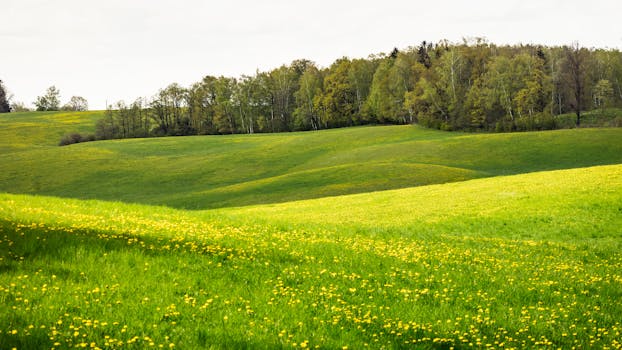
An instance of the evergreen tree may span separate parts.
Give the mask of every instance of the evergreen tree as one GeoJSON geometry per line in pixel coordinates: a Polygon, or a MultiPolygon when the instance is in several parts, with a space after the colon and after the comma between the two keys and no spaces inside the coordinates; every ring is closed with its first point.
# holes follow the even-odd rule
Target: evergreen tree
{"type": "Polygon", "coordinates": [[[2,80],[0,80],[0,113],[7,113],[11,111],[11,109],[9,103],[6,90],[3,84],[2,80]]]}

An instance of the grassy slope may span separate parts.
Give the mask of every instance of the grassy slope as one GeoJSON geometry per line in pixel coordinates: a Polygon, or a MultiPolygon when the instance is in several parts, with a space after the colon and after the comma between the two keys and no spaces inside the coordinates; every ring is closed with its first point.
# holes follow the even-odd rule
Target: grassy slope
{"type": "Polygon", "coordinates": [[[94,129],[95,121],[103,116],[103,111],[89,111],[87,112],[32,112],[0,114],[0,134],[2,138],[0,142],[0,154],[23,151],[30,151],[34,148],[47,148],[57,146],[62,136],[68,133],[76,132],[83,133],[93,133],[94,129]]]}
{"type": "Polygon", "coordinates": [[[97,112],[88,114],[24,114],[0,116],[0,138],[4,152],[0,154],[0,191],[165,205],[181,208],[213,208],[277,202],[450,182],[489,176],[617,163],[622,162],[622,143],[613,141],[622,138],[622,129],[576,130],[518,134],[486,134],[472,135],[426,130],[409,126],[354,128],[305,133],[164,138],[98,142],[56,147],[56,143],[62,133],[89,129],[97,112]],[[31,135],[35,147],[27,147],[26,135],[31,135]],[[42,130],[40,123],[53,126],[42,130]]]}
{"type": "Polygon", "coordinates": [[[474,180],[459,183],[244,208],[209,211],[186,211],[159,207],[17,195],[0,195],[0,302],[7,307],[0,310],[0,344],[27,348],[118,345],[196,347],[233,348],[290,348],[294,347],[353,348],[447,347],[572,348],[620,347],[622,282],[622,165],[617,165],[474,180]]]}
{"type": "Polygon", "coordinates": [[[65,198],[0,194],[0,305],[0,346],[10,348],[46,348],[136,346],[239,348],[320,347],[326,348],[483,347],[619,348],[622,329],[620,299],[622,295],[622,164],[542,173],[537,171],[622,163],[621,129],[569,130],[542,133],[469,135],[425,130],[412,127],[373,127],[290,134],[111,141],[56,147],[59,137],[67,132],[88,130],[96,114],[28,114],[0,116],[0,191],[57,195],[65,198]],[[193,212],[156,206],[70,199],[65,197],[107,199],[181,207],[208,208],[266,203],[444,182],[456,183],[266,205],[193,212]],[[527,172],[536,173],[456,182],[460,180],[527,172]]]}
{"type": "MultiPolygon", "coordinates": [[[[584,127],[618,127],[622,126],[622,109],[618,108],[608,108],[604,109],[597,109],[582,113],[581,120],[581,125],[584,127]]],[[[574,128],[576,124],[576,113],[568,113],[566,114],[559,115],[555,117],[557,128],[574,128]]]]}
{"type": "Polygon", "coordinates": [[[622,227],[622,164],[560,171],[539,172],[515,176],[480,179],[463,182],[386,191],[381,192],[276,204],[222,209],[210,212],[217,217],[228,217],[237,221],[250,220],[292,229],[299,227],[310,228],[317,224],[319,228],[373,235],[377,231],[397,237],[420,237],[426,233],[484,238],[495,238],[557,241],[564,242],[596,238],[610,238],[619,246],[622,242],[622,231],[616,227],[622,227]]]}

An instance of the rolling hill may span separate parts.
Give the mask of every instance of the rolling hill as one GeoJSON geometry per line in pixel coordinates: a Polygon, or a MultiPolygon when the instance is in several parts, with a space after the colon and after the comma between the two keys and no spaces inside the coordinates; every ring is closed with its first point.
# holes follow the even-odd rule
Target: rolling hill
{"type": "Polygon", "coordinates": [[[622,131],[618,129],[585,129],[513,134],[468,134],[433,131],[411,126],[367,127],[289,134],[179,137],[95,142],[59,147],[55,143],[65,132],[88,131],[98,113],[60,114],[34,113],[0,116],[0,234],[0,348],[167,348],[258,349],[313,348],[339,349],[586,348],[621,348],[622,248],[622,131]]]}
{"type": "Polygon", "coordinates": [[[467,134],[436,131],[410,126],[365,127],[298,133],[249,135],[180,137],[105,141],[77,144],[64,147],[55,146],[63,133],[91,129],[97,112],[72,114],[41,114],[31,113],[0,116],[1,155],[0,192],[39,194],[85,199],[97,199],[170,206],[178,208],[201,209],[271,203],[460,181],[476,178],[618,163],[622,162],[622,141],[622,129],[586,129],[514,134],[467,134]]]}
{"type": "Polygon", "coordinates": [[[196,211],[124,203],[8,194],[0,195],[0,299],[5,306],[0,313],[0,342],[12,348],[116,347],[245,348],[480,348],[489,347],[526,348],[617,347],[622,325],[619,321],[621,289],[622,166],[614,165],[472,180],[463,182],[252,207],[196,211]]]}

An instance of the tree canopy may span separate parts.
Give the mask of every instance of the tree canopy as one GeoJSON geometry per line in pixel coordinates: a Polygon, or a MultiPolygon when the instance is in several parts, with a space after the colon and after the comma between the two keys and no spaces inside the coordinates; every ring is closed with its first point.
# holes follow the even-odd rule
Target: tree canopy
{"type": "Polygon", "coordinates": [[[63,104],[62,110],[71,111],[84,111],[88,110],[88,104],[87,100],[83,97],[79,96],[72,96],[68,102],[64,105],[63,104]]]}
{"type": "MultiPolygon", "coordinates": [[[[414,123],[445,130],[498,131],[555,129],[555,116],[567,113],[576,113],[576,126],[580,125],[582,111],[622,106],[622,54],[617,50],[583,48],[578,45],[551,47],[537,45],[499,46],[481,39],[455,43],[443,41],[437,43],[423,42],[417,46],[357,59],[342,57],[325,69],[308,60],[298,60],[271,70],[237,78],[208,76],[186,88],[173,82],[150,99],[136,101],[128,105],[122,101],[110,107],[106,117],[98,125],[98,138],[179,135],[277,132],[320,129],[367,124],[395,124],[414,123]]],[[[38,109],[49,110],[57,107],[58,91],[52,86],[37,105],[38,109]]]]}
{"type": "Polygon", "coordinates": [[[45,95],[37,97],[34,103],[37,111],[58,111],[60,108],[60,91],[54,86],[50,86],[46,91],[45,95]]]}

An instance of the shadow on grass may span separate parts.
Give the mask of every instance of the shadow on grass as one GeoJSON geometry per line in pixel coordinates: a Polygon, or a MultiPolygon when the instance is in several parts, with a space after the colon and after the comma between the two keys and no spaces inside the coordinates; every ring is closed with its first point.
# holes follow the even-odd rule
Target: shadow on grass
{"type": "MultiPolygon", "coordinates": [[[[28,336],[24,335],[23,333],[14,335],[6,334],[4,332],[0,332],[0,347],[3,349],[49,349],[53,348],[53,341],[50,340],[49,337],[44,330],[34,329],[28,336]]],[[[0,319],[4,323],[8,320],[0,319]]]]}
{"type": "MultiPolygon", "coordinates": [[[[166,271],[154,271],[151,288],[159,284],[163,276],[179,276],[188,283],[202,283],[208,274],[233,288],[256,289],[263,281],[251,279],[240,282],[239,277],[232,272],[233,266],[255,261],[231,258],[233,248],[223,249],[227,254],[209,251],[191,251],[182,247],[176,250],[153,249],[153,247],[174,246],[170,240],[93,230],[76,230],[68,228],[50,228],[16,222],[0,218],[0,280],[3,286],[18,280],[22,275],[29,275],[28,281],[34,278],[46,279],[53,275],[56,281],[61,282],[61,289],[81,286],[91,288],[95,285],[102,285],[102,279],[109,283],[104,271],[111,268],[100,264],[117,264],[120,268],[120,278],[132,281],[132,276],[152,272],[143,272],[144,262],[157,263],[166,271]],[[208,261],[221,267],[216,272],[205,268],[208,261]],[[151,259],[143,261],[142,257],[158,258],[157,262],[151,259]],[[98,276],[98,267],[102,270],[98,276]]],[[[6,308],[0,311],[0,348],[39,349],[55,347],[49,335],[50,327],[55,325],[54,311],[42,311],[41,306],[63,309],[70,305],[49,304],[52,300],[42,294],[41,300],[30,300],[31,307],[37,307],[34,315],[46,315],[42,318],[38,316],[28,317],[29,311],[21,309],[17,312],[11,312],[10,305],[22,305],[19,300],[25,297],[18,288],[0,296],[0,300],[6,308]],[[40,325],[48,325],[41,330],[40,325]]],[[[203,343],[205,348],[271,349],[280,348],[280,344],[255,343],[235,336],[229,339],[211,338],[209,332],[198,332],[185,339],[188,343],[203,343]]],[[[186,284],[163,293],[162,298],[183,295],[186,284]]],[[[255,272],[262,268],[263,263],[252,267],[255,272]]],[[[41,286],[37,284],[29,285],[25,291],[34,286],[41,286]]],[[[124,296],[127,291],[121,291],[120,297],[124,296]]],[[[88,311],[77,310],[78,314],[88,311]]]]}

